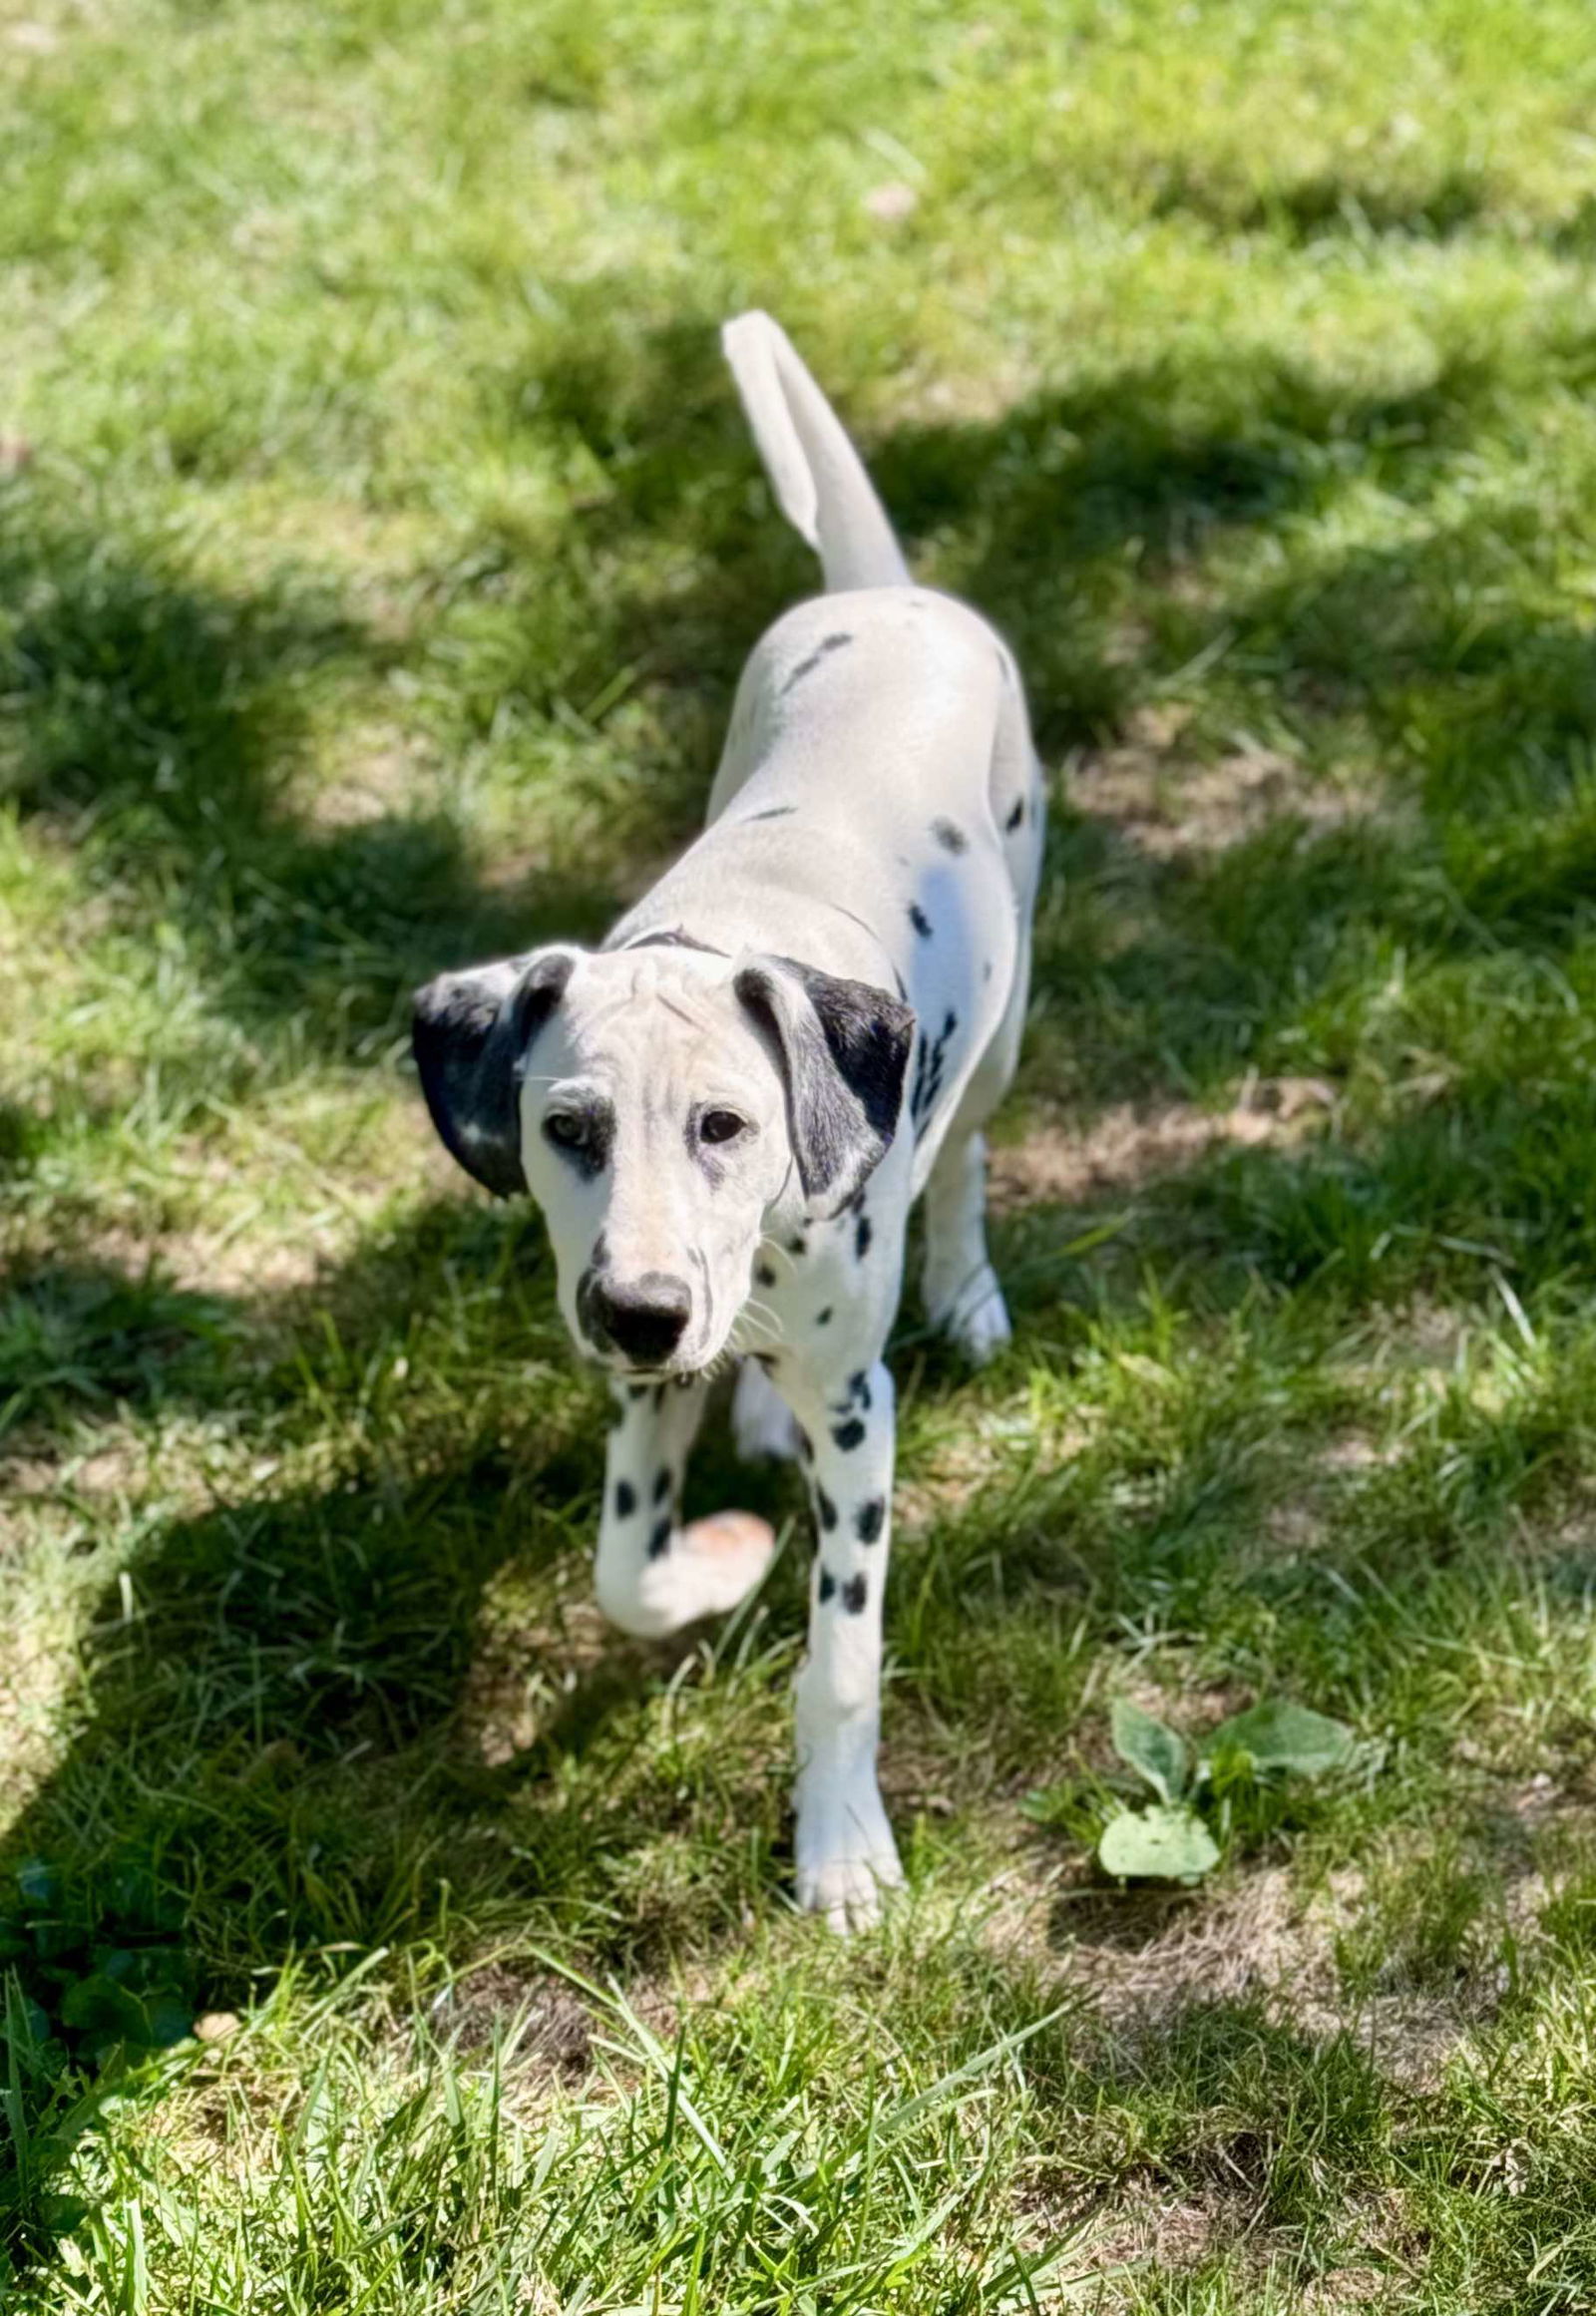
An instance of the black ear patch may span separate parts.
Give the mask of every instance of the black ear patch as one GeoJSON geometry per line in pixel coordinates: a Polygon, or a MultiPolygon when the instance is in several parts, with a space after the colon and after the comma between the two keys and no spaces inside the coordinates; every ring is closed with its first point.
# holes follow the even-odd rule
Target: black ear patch
{"type": "Polygon", "coordinates": [[[520,1095],[528,1049],[562,997],[577,961],[573,953],[551,950],[461,972],[440,975],[415,993],[412,1028],[413,1049],[430,1114],[443,1142],[462,1167],[497,1196],[508,1197],[526,1191],[520,1136],[520,1095]]]}
{"type": "Polygon", "coordinates": [[[880,988],[825,973],[793,960],[774,958],[742,966],[734,976],[735,993],[773,1040],[786,1088],[790,1137],[804,1195],[834,1215],[856,1194],[892,1144],[900,1112],[916,1017],[909,1006],[880,988]]]}

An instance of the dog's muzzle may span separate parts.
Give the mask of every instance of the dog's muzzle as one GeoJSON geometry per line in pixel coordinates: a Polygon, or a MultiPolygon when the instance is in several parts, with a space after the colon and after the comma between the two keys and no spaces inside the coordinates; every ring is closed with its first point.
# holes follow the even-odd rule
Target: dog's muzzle
{"type": "Polygon", "coordinates": [[[578,1297],[578,1315],[584,1332],[597,1351],[615,1352],[635,1367],[657,1369],[666,1365],[684,1335],[691,1313],[691,1294],[687,1283],[663,1272],[647,1272],[629,1283],[591,1277],[578,1297]]]}

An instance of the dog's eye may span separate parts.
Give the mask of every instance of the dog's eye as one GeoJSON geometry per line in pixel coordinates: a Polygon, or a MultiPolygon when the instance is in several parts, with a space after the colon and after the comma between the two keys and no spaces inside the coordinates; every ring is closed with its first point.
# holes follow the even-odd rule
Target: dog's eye
{"type": "Polygon", "coordinates": [[[725,1109],[710,1109],[703,1114],[699,1127],[700,1138],[706,1143],[721,1144],[731,1141],[745,1130],[745,1121],[737,1114],[725,1109]]]}
{"type": "Polygon", "coordinates": [[[552,1112],[544,1120],[545,1137],[560,1148],[577,1149],[583,1147],[588,1138],[588,1123],[581,1115],[569,1112],[552,1112]]]}

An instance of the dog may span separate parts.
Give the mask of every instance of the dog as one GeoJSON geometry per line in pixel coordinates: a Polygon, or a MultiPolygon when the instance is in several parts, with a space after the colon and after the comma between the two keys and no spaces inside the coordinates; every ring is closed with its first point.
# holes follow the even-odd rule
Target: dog
{"type": "Polygon", "coordinates": [[[715,1369],[741,1359],[732,1417],[744,1452],[798,1452],[807,1474],[819,1547],[811,1572],[808,1653],[795,1683],[797,1896],[841,1931],[871,1924],[902,1870],[877,1780],[882,1625],[894,1482],[894,1384],[882,1353],[898,1307],[909,1210],[924,1195],[924,1298],[930,1319],[978,1361],[1008,1341],[1009,1323],[985,1240],[985,1125],[1012,1076],[1024,1018],[1045,802],[1021,682],[1008,646],[967,605],[913,581],[893,530],[843,426],[778,324],[755,310],[725,325],[722,344],[779,507],[820,558],[826,592],[787,611],[757,643],[741,675],[702,835],[593,953],[562,943],[432,980],[415,997],[413,1050],[432,1119],[451,1154],[492,1194],[534,1196],[556,1252],[561,1312],[580,1351],[609,1370],[613,1401],[595,1574],[601,1609],[626,1632],[654,1637],[735,1605],[762,1579],[775,1544],[767,1523],[735,1511],[683,1525],[677,1512],[683,1468],[715,1369]]]}

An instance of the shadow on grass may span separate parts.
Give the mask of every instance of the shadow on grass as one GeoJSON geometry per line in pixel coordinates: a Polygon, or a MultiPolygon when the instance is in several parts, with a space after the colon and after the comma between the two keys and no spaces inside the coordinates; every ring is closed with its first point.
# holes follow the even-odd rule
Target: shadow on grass
{"type": "MultiPolygon", "coordinates": [[[[556,898],[536,874],[494,883],[473,860],[461,825],[445,811],[406,805],[344,826],[306,820],[293,786],[308,744],[312,702],[375,682],[406,665],[407,646],[375,634],[304,581],[225,593],[197,579],[166,541],[132,541],[125,549],[64,523],[13,492],[0,548],[0,589],[20,607],[0,633],[7,745],[0,757],[0,793],[27,815],[42,815],[88,860],[115,927],[145,936],[173,926],[201,965],[210,1003],[266,1039],[289,1031],[313,1053],[367,1059],[395,1031],[410,987],[444,965],[519,948],[556,898]]],[[[593,934],[613,911],[613,895],[567,872],[557,894],[561,929],[593,934]]]]}

